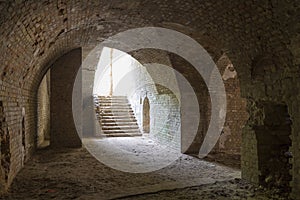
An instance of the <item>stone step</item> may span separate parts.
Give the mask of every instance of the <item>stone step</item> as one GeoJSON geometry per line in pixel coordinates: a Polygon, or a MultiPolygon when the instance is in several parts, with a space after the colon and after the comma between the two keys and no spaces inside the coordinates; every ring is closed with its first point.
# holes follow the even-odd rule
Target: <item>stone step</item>
{"type": "Polygon", "coordinates": [[[118,109],[127,109],[132,110],[131,106],[127,104],[123,104],[125,105],[103,105],[95,106],[96,111],[97,109],[99,110],[104,109],[108,109],[110,108],[115,110],[118,109]]]}
{"type": "Polygon", "coordinates": [[[133,119],[134,120],[111,120],[105,119],[107,120],[101,120],[100,123],[101,126],[121,126],[128,125],[126,126],[136,125],[137,123],[137,121],[133,119]],[[111,125],[112,122],[115,125],[111,125]]]}
{"type": "Polygon", "coordinates": [[[105,107],[112,108],[110,107],[115,108],[131,108],[131,105],[127,103],[121,104],[122,103],[118,104],[112,104],[108,103],[110,104],[101,104],[97,106],[100,108],[107,108],[105,107]]]}
{"type": "Polygon", "coordinates": [[[95,105],[98,106],[103,106],[101,105],[110,106],[116,106],[120,105],[119,106],[127,105],[130,103],[127,101],[107,101],[105,102],[98,102],[100,103],[95,102],[95,105]]]}
{"type": "Polygon", "coordinates": [[[133,113],[133,110],[129,109],[113,109],[109,108],[111,109],[101,109],[100,112],[108,113],[113,112],[120,113],[124,112],[133,113]]]}
{"type": "Polygon", "coordinates": [[[100,106],[95,108],[97,109],[96,110],[100,111],[103,110],[115,110],[113,111],[118,110],[132,110],[132,108],[131,107],[121,106],[102,106],[104,107],[100,106]]]}
{"type": "Polygon", "coordinates": [[[139,132],[135,133],[120,133],[114,134],[116,133],[111,133],[100,135],[101,138],[101,136],[106,137],[132,137],[141,136],[143,135],[139,132]]]}
{"type": "Polygon", "coordinates": [[[123,113],[121,112],[129,113],[133,113],[133,110],[131,109],[96,109],[95,111],[99,113],[99,114],[108,113],[114,112],[117,113],[123,113]]]}
{"type": "Polygon", "coordinates": [[[98,104],[102,106],[103,105],[130,105],[129,101],[128,100],[124,101],[126,100],[122,101],[124,100],[120,101],[122,100],[114,100],[112,101],[103,101],[95,102],[98,104]]]}
{"type": "Polygon", "coordinates": [[[121,129],[117,130],[103,130],[104,135],[105,134],[114,133],[116,134],[117,133],[138,133],[139,131],[139,129],[121,129]]]}
{"type": "Polygon", "coordinates": [[[131,107],[121,106],[102,106],[104,107],[100,106],[96,108],[99,110],[112,110],[116,111],[121,110],[127,110],[132,111],[132,108],[131,107]]]}
{"type": "Polygon", "coordinates": [[[122,125],[114,126],[106,126],[105,124],[101,124],[102,131],[103,130],[126,130],[133,129],[138,130],[139,128],[137,125],[135,126],[122,125]]]}
{"type": "Polygon", "coordinates": [[[136,118],[135,119],[134,113],[130,105],[126,96],[100,96],[98,97],[94,97],[96,114],[101,126],[103,133],[103,135],[111,137],[119,137],[136,136],[140,136],[142,135],[139,129],[136,118]]]}
{"type": "Polygon", "coordinates": [[[135,131],[139,132],[137,131],[139,131],[139,127],[138,126],[134,127],[113,127],[115,128],[109,127],[103,127],[102,125],[101,129],[102,127],[102,131],[106,132],[110,131],[111,132],[125,132],[131,130],[130,132],[135,131]]]}
{"type": "Polygon", "coordinates": [[[115,100],[126,100],[127,101],[128,100],[127,97],[111,97],[105,98],[101,97],[96,100],[100,101],[115,100]]]}
{"type": "Polygon", "coordinates": [[[119,106],[127,105],[130,103],[127,101],[105,101],[107,102],[104,102],[94,103],[98,106],[106,105],[107,107],[107,105],[112,106],[110,105],[114,106],[121,105],[119,106]]]}
{"type": "Polygon", "coordinates": [[[104,112],[101,112],[97,114],[101,116],[114,117],[114,116],[118,117],[122,116],[127,117],[134,117],[134,113],[133,112],[121,111],[120,112],[116,111],[108,111],[104,112]]]}
{"type": "Polygon", "coordinates": [[[101,114],[100,114],[99,118],[102,119],[124,119],[128,118],[131,119],[135,119],[134,115],[132,115],[129,113],[121,113],[118,115],[119,114],[109,113],[103,113],[101,114]]]}
{"type": "Polygon", "coordinates": [[[114,117],[118,118],[123,117],[135,117],[133,112],[102,112],[102,113],[98,115],[101,117],[107,117],[111,118],[114,117]]]}
{"type": "Polygon", "coordinates": [[[108,123],[106,122],[111,123],[113,122],[114,123],[124,122],[122,123],[133,122],[137,122],[136,119],[129,119],[123,118],[125,119],[101,119],[100,122],[103,123],[108,123]]]}
{"type": "Polygon", "coordinates": [[[101,123],[117,123],[121,122],[125,123],[132,122],[136,122],[138,121],[134,118],[136,117],[131,116],[115,117],[104,116],[100,116],[99,118],[98,116],[98,121],[101,123]]]}
{"type": "Polygon", "coordinates": [[[130,121],[126,122],[108,122],[102,123],[102,126],[108,126],[106,127],[111,126],[121,126],[128,125],[126,126],[131,126],[135,125],[133,126],[138,126],[137,122],[135,121],[130,121]]]}
{"type": "Polygon", "coordinates": [[[125,96],[99,96],[94,98],[101,99],[127,99],[127,97],[125,96]]]}
{"type": "Polygon", "coordinates": [[[115,119],[130,118],[134,118],[135,120],[135,117],[133,113],[118,113],[120,114],[114,113],[101,113],[103,114],[98,114],[99,118],[102,119],[110,119],[117,118],[115,119]]]}
{"type": "Polygon", "coordinates": [[[100,102],[113,101],[128,101],[128,99],[126,98],[100,98],[96,101],[100,102]]]}
{"type": "Polygon", "coordinates": [[[132,109],[101,109],[99,110],[95,110],[100,113],[98,114],[112,113],[116,113],[116,115],[120,114],[121,113],[128,113],[132,114],[134,113],[132,109]]]}

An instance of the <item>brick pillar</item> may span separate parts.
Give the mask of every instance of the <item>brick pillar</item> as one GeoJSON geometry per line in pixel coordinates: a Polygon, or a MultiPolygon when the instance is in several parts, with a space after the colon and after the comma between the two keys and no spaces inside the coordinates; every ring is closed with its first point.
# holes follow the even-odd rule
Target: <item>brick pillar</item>
{"type": "Polygon", "coordinates": [[[300,195],[300,144],[300,116],[300,107],[297,99],[298,99],[300,98],[300,94],[296,100],[291,98],[290,102],[289,103],[289,111],[292,117],[292,145],[291,149],[293,156],[290,160],[290,163],[292,164],[292,168],[289,173],[293,176],[290,185],[292,189],[291,196],[294,199],[299,199],[300,195]]]}
{"type": "Polygon", "coordinates": [[[243,140],[242,141],[241,160],[242,178],[251,182],[255,184],[259,184],[259,168],[258,159],[259,161],[258,154],[258,149],[257,140],[255,132],[251,127],[247,126],[245,126],[242,131],[242,136],[243,140]]]}
{"type": "Polygon", "coordinates": [[[51,92],[50,103],[50,107],[51,117],[50,122],[51,128],[50,145],[56,147],[73,147],[71,148],[81,147],[81,141],[77,133],[73,118],[72,109],[72,95],[73,87],[76,75],[81,65],[82,61],[82,52],[80,47],[71,51],[61,57],[55,62],[51,68],[50,77],[51,75],[50,84],[51,92]]]}

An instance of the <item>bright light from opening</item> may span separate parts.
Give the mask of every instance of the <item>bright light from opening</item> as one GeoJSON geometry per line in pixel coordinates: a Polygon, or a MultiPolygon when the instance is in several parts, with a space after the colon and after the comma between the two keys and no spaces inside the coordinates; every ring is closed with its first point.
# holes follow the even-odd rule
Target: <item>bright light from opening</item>
{"type": "Polygon", "coordinates": [[[93,92],[95,95],[108,96],[110,92],[111,77],[110,76],[110,63],[112,62],[112,69],[113,95],[118,96],[128,96],[133,91],[136,86],[135,83],[136,77],[130,76],[129,72],[141,66],[141,64],[136,61],[133,57],[128,54],[113,48],[112,60],[111,62],[111,48],[104,47],[97,68],[96,74],[95,75],[95,79],[93,92]],[[119,84],[124,77],[126,75],[126,84],[119,84]]]}

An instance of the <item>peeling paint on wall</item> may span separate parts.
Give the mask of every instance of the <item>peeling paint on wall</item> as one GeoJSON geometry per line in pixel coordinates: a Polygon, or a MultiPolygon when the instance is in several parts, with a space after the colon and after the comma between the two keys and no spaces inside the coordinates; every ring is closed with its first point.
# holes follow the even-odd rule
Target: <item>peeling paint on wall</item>
{"type": "Polygon", "coordinates": [[[224,72],[222,76],[223,80],[227,80],[231,78],[235,78],[237,75],[237,73],[234,68],[232,64],[228,64],[226,67],[224,72]]]}

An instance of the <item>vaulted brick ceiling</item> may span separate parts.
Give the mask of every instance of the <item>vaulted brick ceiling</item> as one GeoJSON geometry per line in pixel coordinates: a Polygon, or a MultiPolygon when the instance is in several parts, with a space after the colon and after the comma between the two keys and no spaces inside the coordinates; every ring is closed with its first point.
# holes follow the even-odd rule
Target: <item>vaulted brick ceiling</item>
{"type": "Polygon", "coordinates": [[[250,68],[251,60],[258,56],[267,52],[284,60],[285,65],[292,68],[293,60],[292,54],[288,49],[289,42],[297,33],[297,17],[300,3],[296,1],[287,2],[283,1],[239,1],[233,0],[229,1],[209,0],[200,1],[190,0],[185,1],[163,0],[145,0],[141,1],[129,0],[99,1],[26,1],[19,0],[11,2],[0,2],[0,21],[1,25],[0,34],[0,45],[1,61],[0,72],[1,80],[17,87],[36,88],[49,64],[69,50],[79,46],[93,46],[107,37],[124,30],[135,27],[154,26],[161,26],[181,31],[196,39],[214,56],[226,52],[234,64],[243,81],[250,78],[250,68]]]}

